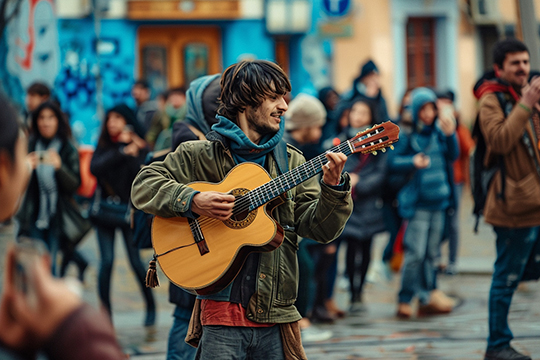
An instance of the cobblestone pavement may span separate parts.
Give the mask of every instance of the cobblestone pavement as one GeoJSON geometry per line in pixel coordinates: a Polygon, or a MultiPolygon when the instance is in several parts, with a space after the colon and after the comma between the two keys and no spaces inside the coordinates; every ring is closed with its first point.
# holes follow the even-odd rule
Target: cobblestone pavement
{"type": "MultiPolygon", "coordinates": [[[[405,359],[415,360],[442,359],[482,359],[487,337],[487,300],[490,283],[490,275],[494,257],[493,235],[489,227],[482,223],[478,235],[472,234],[473,220],[468,212],[462,212],[460,259],[458,266],[460,273],[454,276],[439,276],[439,287],[448,294],[459,298],[460,304],[450,315],[405,320],[399,320],[394,316],[396,308],[396,296],[399,285],[399,275],[389,281],[384,278],[380,270],[380,263],[374,262],[369,275],[370,283],[366,285],[363,311],[353,314],[332,324],[316,324],[319,328],[333,331],[332,338],[323,342],[303,344],[310,360],[405,359]]],[[[113,321],[120,342],[132,359],[145,360],[164,360],[168,334],[172,321],[173,306],[167,302],[167,282],[163,273],[159,274],[162,286],[153,291],[157,299],[158,312],[157,325],[151,329],[143,328],[144,304],[123,249],[123,243],[117,238],[116,259],[112,287],[113,321]]],[[[515,295],[511,310],[510,324],[515,336],[514,347],[540,360],[540,308],[537,303],[540,296],[540,283],[528,283],[515,295]]],[[[91,234],[82,244],[81,250],[91,263],[86,275],[83,296],[86,301],[97,307],[97,269],[99,265],[95,235],[91,234]]],[[[347,309],[347,298],[346,281],[337,280],[336,299],[341,308],[347,309]]],[[[380,258],[380,252],[386,241],[386,235],[376,238],[373,259],[380,258]]],[[[151,250],[141,252],[146,265],[151,256],[151,250]]]]}

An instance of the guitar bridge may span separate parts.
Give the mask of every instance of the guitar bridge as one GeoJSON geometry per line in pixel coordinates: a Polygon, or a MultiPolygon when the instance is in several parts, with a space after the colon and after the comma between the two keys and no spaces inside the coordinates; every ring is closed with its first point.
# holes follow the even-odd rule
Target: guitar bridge
{"type": "Polygon", "coordinates": [[[194,239],[198,247],[201,256],[206,254],[210,252],[203,234],[201,229],[197,220],[195,219],[188,218],[188,222],[194,239]]]}

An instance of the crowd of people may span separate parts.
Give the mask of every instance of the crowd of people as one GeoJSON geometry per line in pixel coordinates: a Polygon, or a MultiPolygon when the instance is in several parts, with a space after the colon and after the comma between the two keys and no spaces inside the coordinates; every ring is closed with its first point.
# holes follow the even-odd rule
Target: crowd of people
{"type": "MultiPolygon", "coordinates": [[[[374,237],[384,231],[390,236],[381,259],[387,274],[401,272],[400,288],[396,295],[396,316],[402,319],[414,318],[413,301],[418,300],[417,316],[451,313],[457,302],[437,288],[437,276],[441,273],[456,275],[459,249],[459,201],[469,181],[469,157],[476,143],[460,119],[452,89],[414,88],[404,92],[396,119],[390,119],[377,65],[370,59],[363,64],[349,91],[340,94],[331,87],[321,89],[316,96],[300,93],[290,100],[291,84],[282,69],[272,62],[257,60],[234,63],[222,73],[197,79],[187,88],[175,87],[152,100],[150,87],[143,79],[135,82],[132,93],[136,110],[121,102],[107,110],[90,165],[97,186],[87,214],[97,232],[100,257],[98,288],[100,303],[111,321],[113,306],[110,293],[116,229],[121,232],[128,259],[146,304],[145,327],[156,324],[156,308],[129,216],[137,209],[152,215],[228,221],[234,214],[235,195],[213,191],[195,191],[186,184],[196,181],[219,183],[234,166],[249,161],[261,165],[273,178],[319,156],[326,160],[319,175],[308,179],[282,195],[283,203],[272,213],[283,230],[283,242],[275,251],[249,254],[232,282],[220,292],[195,296],[170,283],[169,299],[175,306],[167,359],[222,358],[226,354],[239,357],[281,359],[306,358],[301,343],[329,339],[333,332],[319,330],[313,323],[328,323],[365,310],[363,294],[371,262],[374,237]],[[391,153],[346,155],[325,151],[386,120],[399,124],[401,137],[391,153]],[[336,303],[333,292],[340,275],[348,279],[349,307],[343,310],[336,303]],[[339,274],[338,251],[346,246],[344,274],[339,274]],[[448,241],[448,259],[442,259],[441,245],[448,241]]],[[[539,118],[540,78],[529,79],[528,49],[520,42],[509,38],[495,44],[495,73],[480,80],[474,92],[480,101],[479,121],[491,161],[502,167],[488,187],[484,216],[497,233],[497,259],[490,293],[488,346],[485,359],[531,359],[510,347],[512,335],[507,322],[512,295],[521,280],[540,277],[534,255],[540,253],[538,214],[540,123],[539,118]],[[514,281],[507,281],[509,274],[516,274],[514,281]]],[[[2,209],[1,247],[5,247],[9,237],[39,239],[47,248],[51,261],[40,261],[38,268],[50,267],[49,275],[40,275],[43,296],[56,287],[61,294],[65,290],[55,277],[64,276],[70,263],[76,264],[81,282],[88,262],[76,247],[88,228],[74,242],[66,230],[66,215],[79,210],[77,191],[82,182],[78,152],[68,120],[46,85],[37,83],[29,87],[20,133],[12,121],[17,116],[6,111],[0,154],[0,165],[12,168],[14,182],[0,177],[0,195],[11,198],[12,208],[2,209]],[[10,221],[18,202],[17,228],[10,221]],[[15,187],[11,194],[5,192],[5,186],[15,187]]],[[[63,322],[79,313],[84,327],[95,328],[79,298],[65,295],[69,305],[44,332],[26,325],[46,345],[54,332],[65,331],[63,322]]],[[[2,307],[11,306],[18,295],[10,274],[5,279],[2,307]]],[[[0,342],[13,352],[25,355],[24,342],[0,332],[0,342]]],[[[109,328],[104,328],[105,348],[113,359],[119,348],[109,328]]],[[[0,321],[29,321],[15,311],[16,319],[0,310],[0,321]]],[[[16,260],[15,249],[8,252],[8,269],[16,260]]]]}

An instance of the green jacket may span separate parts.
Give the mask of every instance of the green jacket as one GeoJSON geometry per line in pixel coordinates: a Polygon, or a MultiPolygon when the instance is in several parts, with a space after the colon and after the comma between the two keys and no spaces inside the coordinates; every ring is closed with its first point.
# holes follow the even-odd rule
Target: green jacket
{"type": "MultiPolygon", "coordinates": [[[[288,323],[296,321],[302,318],[294,306],[297,294],[298,278],[297,249],[301,237],[309,238],[321,243],[329,243],[340,235],[353,209],[350,191],[349,175],[345,173],[345,191],[337,191],[325,185],[320,186],[316,176],[289,191],[287,196],[283,196],[285,203],[277,207],[273,214],[276,220],[285,230],[285,237],[281,246],[272,252],[262,253],[258,271],[258,280],[256,293],[251,297],[247,311],[248,319],[263,323],[288,323]]],[[[143,167],[135,179],[132,188],[132,201],[135,206],[143,211],[164,217],[189,216],[191,201],[195,191],[184,184],[196,181],[220,182],[232,168],[236,165],[228,148],[221,141],[189,141],[181,144],[175,152],[169,154],[163,162],[155,162],[150,165],[143,167]]],[[[301,153],[292,146],[288,146],[287,151],[290,170],[306,161],[301,153]]],[[[272,157],[268,171],[273,178],[278,174],[277,164],[272,157]]]]}

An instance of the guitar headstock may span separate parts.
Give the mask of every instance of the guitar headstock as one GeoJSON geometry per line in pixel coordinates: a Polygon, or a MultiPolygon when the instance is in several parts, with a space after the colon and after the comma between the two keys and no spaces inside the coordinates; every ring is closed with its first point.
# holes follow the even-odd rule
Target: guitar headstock
{"type": "Polygon", "coordinates": [[[390,121],[389,121],[376,125],[364,131],[357,133],[354,137],[349,140],[350,145],[354,148],[354,153],[359,152],[365,154],[370,152],[376,155],[378,150],[385,152],[387,147],[393,148],[392,144],[399,140],[399,127],[390,121]]]}

